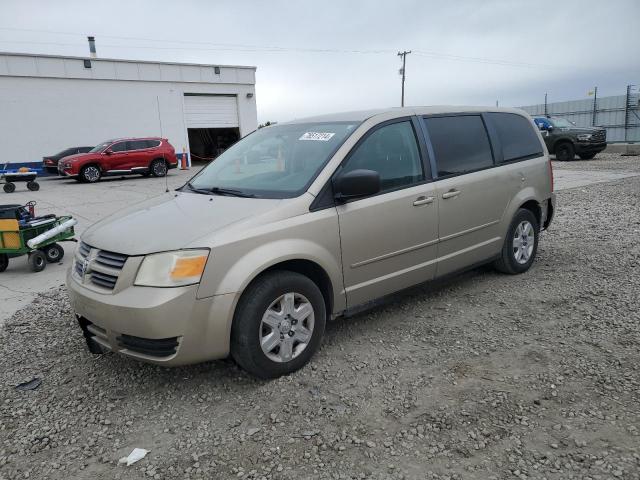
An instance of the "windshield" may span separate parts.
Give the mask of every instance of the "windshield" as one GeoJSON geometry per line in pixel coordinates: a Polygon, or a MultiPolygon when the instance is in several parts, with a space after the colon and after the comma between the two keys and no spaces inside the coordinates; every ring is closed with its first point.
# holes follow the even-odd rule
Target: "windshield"
{"type": "Polygon", "coordinates": [[[575,126],[575,124],[567,119],[558,117],[554,117],[554,118],[549,119],[553,126],[559,128],[571,128],[575,126]]]}
{"type": "Polygon", "coordinates": [[[101,152],[113,142],[104,142],[100,144],[89,150],[89,153],[96,153],[101,152]]]}
{"type": "Polygon", "coordinates": [[[359,124],[354,122],[337,122],[335,123],[314,123],[279,125],[259,129],[232,146],[195,176],[190,182],[191,190],[212,191],[232,190],[251,196],[267,198],[289,198],[302,194],[336,150],[359,124]]]}

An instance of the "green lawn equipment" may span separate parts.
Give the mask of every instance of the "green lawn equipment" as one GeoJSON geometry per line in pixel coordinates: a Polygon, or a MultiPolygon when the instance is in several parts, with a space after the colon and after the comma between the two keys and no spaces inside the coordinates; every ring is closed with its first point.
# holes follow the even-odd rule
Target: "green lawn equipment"
{"type": "Polygon", "coordinates": [[[0,205],[0,272],[6,270],[10,258],[27,255],[29,264],[32,270],[36,272],[42,271],[46,266],[47,262],[52,263],[61,261],[64,255],[64,249],[56,242],[67,241],[72,241],[75,234],[74,225],[78,222],[70,216],[59,216],[53,215],[35,216],[34,211],[35,202],[30,202],[25,205],[0,205]]]}

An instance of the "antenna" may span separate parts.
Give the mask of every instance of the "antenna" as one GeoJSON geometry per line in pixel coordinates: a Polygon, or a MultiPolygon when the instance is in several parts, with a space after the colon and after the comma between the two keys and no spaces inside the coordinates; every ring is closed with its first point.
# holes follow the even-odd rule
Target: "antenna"
{"type": "MultiPolygon", "coordinates": [[[[163,137],[163,130],[160,109],[159,95],[156,96],[157,104],[158,119],[159,121],[160,135],[161,141],[162,143],[163,137]]],[[[165,193],[169,193],[168,180],[168,168],[166,168],[165,177],[165,193]]],[[[165,163],[165,168],[167,164],[164,152],[163,150],[162,157],[163,155],[163,160],[165,163]]]]}

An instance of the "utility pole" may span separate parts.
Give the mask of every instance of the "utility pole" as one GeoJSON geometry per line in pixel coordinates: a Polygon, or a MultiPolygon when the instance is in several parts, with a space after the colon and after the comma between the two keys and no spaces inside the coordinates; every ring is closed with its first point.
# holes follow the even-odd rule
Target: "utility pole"
{"type": "Polygon", "coordinates": [[[593,104],[592,121],[592,126],[596,126],[597,108],[597,92],[598,88],[596,85],[594,88],[594,100],[593,104]]]}
{"type": "Polygon", "coordinates": [[[406,59],[406,55],[411,53],[411,51],[405,51],[401,52],[397,52],[399,53],[397,55],[402,57],[402,67],[400,71],[400,72],[402,76],[402,84],[401,103],[401,107],[404,107],[404,101],[405,81],[405,77],[406,59]]]}

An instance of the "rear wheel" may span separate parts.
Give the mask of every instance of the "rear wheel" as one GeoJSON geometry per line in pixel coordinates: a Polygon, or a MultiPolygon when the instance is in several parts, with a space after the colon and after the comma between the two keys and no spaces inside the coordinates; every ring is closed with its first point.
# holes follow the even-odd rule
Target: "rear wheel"
{"type": "Polygon", "coordinates": [[[34,181],[29,181],[31,182],[27,182],[27,188],[31,191],[38,191],[40,188],[40,184],[34,181]]]}
{"type": "Polygon", "coordinates": [[[583,160],[588,160],[593,159],[596,155],[596,153],[591,153],[587,154],[580,154],[579,157],[583,160]]]}
{"type": "Polygon", "coordinates": [[[4,272],[7,268],[9,263],[8,255],[3,253],[0,253],[0,272],[4,272]]]}
{"type": "Polygon", "coordinates": [[[517,274],[526,272],[532,265],[537,252],[539,235],[539,227],[538,222],[535,216],[530,210],[524,209],[519,209],[512,221],[508,230],[500,256],[494,263],[495,268],[503,273],[512,274],[517,274]]]}
{"type": "Polygon", "coordinates": [[[253,282],[244,293],[235,312],[231,335],[232,339],[231,352],[233,357],[240,366],[253,375],[263,378],[274,378],[296,371],[307,363],[319,346],[324,332],[326,317],[326,310],[323,296],[316,284],[307,277],[298,273],[286,271],[275,271],[264,275],[253,282]]]}
{"type": "Polygon", "coordinates": [[[52,263],[60,262],[64,256],[64,249],[58,244],[54,243],[43,248],[42,250],[45,255],[47,262],[52,263]]]}
{"type": "Polygon", "coordinates": [[[153,176],[158,177],[164,177],[167,173],[167,165],[165,161],[161,159],[157,159],[151,162],[150,171],[153,176]]]}
{"type": "Polygon", "coordinates": [[[15,184],[11,183],[12,182],[8,182],[4,184],[3,189],[5,193],[13,193],[15,190],[15,184]]]}
{"type": "Polygon", "coordinates": [[[559,144],[555,147],[555,151],[556,159],[560,161],[569,161],[574,160],[575,156],[575,151],[573,146],[570,142],[566,142],[566,141],[559,144]]]}
{"type": "Polygon", "coordinates": [[[79,179],[83,182],[90,183],[94,183],[98,181],[101,177],[101,171],[97,165],[88,165],[83,167],[79,175],[79,179]]]}
{"type": "Polygon", "coordinates": [[[46,266],[46,259],[45,255],[42,251],[36,250],[29,254],[28,262],[33,272],[39,272],[43,270],[46,266]]]}

